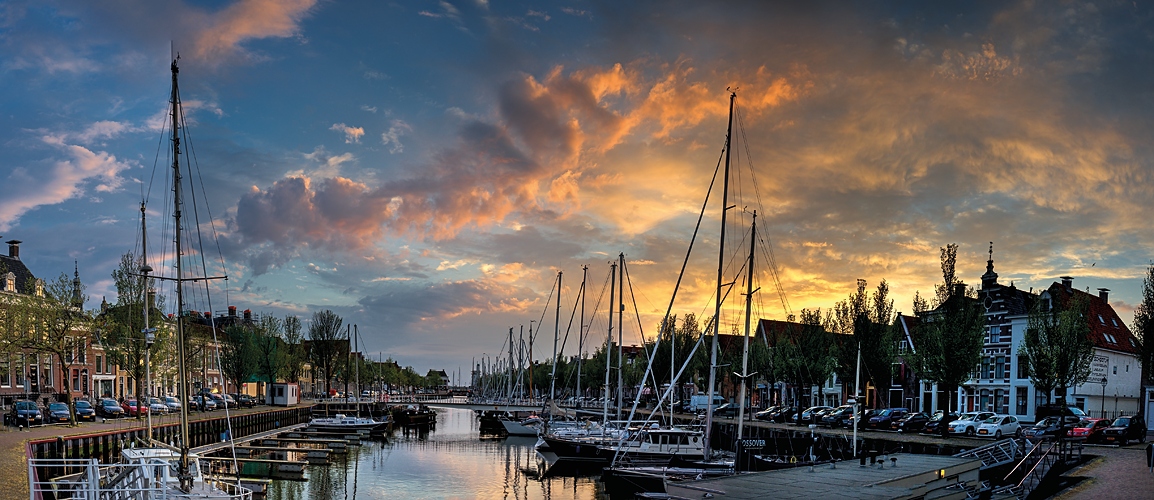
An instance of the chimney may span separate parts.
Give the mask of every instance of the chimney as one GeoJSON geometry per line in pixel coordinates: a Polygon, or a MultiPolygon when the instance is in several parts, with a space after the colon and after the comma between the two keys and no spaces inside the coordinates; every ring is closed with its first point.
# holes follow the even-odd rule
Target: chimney
{"type": "Polygon", "coordinates": [[[965,296],[966,289],[966,285],[962,282],[954,283],[954,295],[960,297],[965,296]]]}
{"type": "Polygon", "coordinates": [[[1060,277],[1063,287],[1070,289],[1072,286],[1073,277],[1065,276],[1061,276],[1063,277],[1060,277]]]}
{"type": "Polygon", "coordinates": [[[247,309],[243,311],[243,316],[244,320],[249,321],[253,320],[252,319],[252,314],[250,309],[247,309]]]}
{"type": "Polygon", "coordinates": [[[6,242],[9,246],[9,257],[15,260],[19,260],[19,245],[23,242],[19,240],[10,240],[6,242]]]}
{"type": "Polygon", "coordinates": [[[1098,290],[1099,294],[1099,298],[1104,302],[1108,304],[1109,303],[1108,299],[1109,293],[1110,290],[1106,288],[1099,288],[1098,290]]]}
{"type": "Polygon", "coordinates": [[[228,306],[228,316],[231,317],[236,317],[237,310],[237,306],[228,306]]]}

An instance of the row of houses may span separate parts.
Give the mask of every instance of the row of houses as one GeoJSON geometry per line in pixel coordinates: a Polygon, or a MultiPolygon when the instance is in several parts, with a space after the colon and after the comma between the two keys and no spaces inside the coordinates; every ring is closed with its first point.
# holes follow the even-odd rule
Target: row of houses
{"type": "MultiPolygon", "coordinates": [[[[990,411],[1018,416],[1022,421],[1034,421],[1035,407],[1048,401],[1055,402],[1057,395],[1038,390],[1029,378],[1026,360],[1019,354],[1024,341],[1031,309],[1038,305],[1044,311],[1054,307],[1064,307],[1080,299],[1088,304],[1087,322],[1094,351],[1090,377],[1082,384],[1069,388],[1064,401],[1092,415],[1110,418],[1120,415],[1154,412],[1154,388],[1144,386],[1139,341],[1109,303],[1109,289],[1099,288],[1096,295],[1074,287],[1074,278],[1067,276],[1039,291],[1021,289],[998,282],[991,248],[989,260],[975,299],[956,292],[958,300],[977,301],[984,309],[985,335],[980,362],[975,366],[970,378],[960,386],[955,401],[948,401],[947,393],[934,382],[922,380],[905,361],[903,356],[918,349],[916,332],[926,317],[932,317],[937,310],[928,311],[920,316],[898,314],[895,321],[901,333],[891,382],[864,387],[870,407],[902,407],[929,412],[950,408],[963,411],[990,411]]],[[[808,388],[811,404],[838,405],[849,399],[848,384],[842,384],[836,374],[821,385],[808,388]]],[[[766,388],[765,397],[771,400],[796,398],[796,389],[779,384],[766,388]]],[[[758,331],[772,339],[786,324],[780,321],[760,320],[758,331]]]]}

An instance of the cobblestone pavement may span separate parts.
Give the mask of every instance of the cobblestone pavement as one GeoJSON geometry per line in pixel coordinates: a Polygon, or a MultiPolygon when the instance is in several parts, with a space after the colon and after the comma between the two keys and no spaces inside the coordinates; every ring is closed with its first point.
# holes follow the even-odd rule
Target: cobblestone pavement
{"type": "Polygon", "coordinates": [[[1053,497],[1060,500],[1091,499],[1145,499],[1154,498],[1154,475],[1147,466],[1146,444],[1133,444],[1121,448],[1112,446],[1088,447],[1084,453],[1096,455],[1101,457],[1071,471],[1065,475],[1091,478],[1053,497]]]}

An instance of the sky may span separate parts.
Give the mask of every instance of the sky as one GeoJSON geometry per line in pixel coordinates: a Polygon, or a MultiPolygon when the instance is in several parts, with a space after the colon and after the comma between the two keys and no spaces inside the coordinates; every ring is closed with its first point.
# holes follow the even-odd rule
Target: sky
{"type": "Polygon", "coordinates": [[[357,327],[359,349],[415,368],[468,372],[471,362],[507,351],[509,328],[545,330],[533,347],[536,359],[551,358],[553,330],[568,332],[564,354],[575,354],[582,269],[586,266],[588,344],[605,342],[609,263],[624,253],[627,269],[625,342],[652,334],[669,306],[703,203],[707,209],[671,313],[712,316],[721,240],[726,242],[724,331],[740,329],[746,282],[742,268],[753,210],[757,211],[754,316],[780,320],[805,308],[829,308],[865,279],[871,289],[886,279],[897,310],[909,313],[914,294],[931,295],[940,272],[939,247],[959,244],[958,276],[978,285],[991,249],[1001,283],[1037,290],[1068,274],[1080,289],[1109,288],[1111,305],[1130,323],[1154,249],[1154,141],[1154,7],[1142,2],[600,2],[224,0],[220,1],[8,1],[0,12],[0,238],[21,240],[21,258],[39,278],[80,270],[91,309],[116,298],[111,275],[121,256],[139,244],[139,203],[147,201],[151,242],[163,242],[167,181],[165,127],[172,53],[180,53],[180,93],[192,141],[200,224],[229,281],[215,283],[212,303],[189,303],[189,309],[223,312],[228,304],[260,314],[301,316],[329,308],[357,327]],[[731,91],[736,95],[727,237],[721,238],[721,178],[705,203],[725,141],[731,91]],[[559,313],[554,285],[562,271],[559,313]]]}

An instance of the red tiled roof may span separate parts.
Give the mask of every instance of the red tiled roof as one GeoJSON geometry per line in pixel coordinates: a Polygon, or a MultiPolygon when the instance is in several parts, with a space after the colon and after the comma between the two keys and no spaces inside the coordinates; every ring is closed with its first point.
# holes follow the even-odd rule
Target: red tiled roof
{"type": "Polygon", "coordinates": [[[1052,298],[1059,304],[1065,307],[1077,296],[1088,301],[1088,320],[1090,331],[1090,337],[1096,347],[1138,355],[1140,353],[1137,340],[1127,326],[1117,314],[1109,303],[1098,296],[1072,288],[1068,288],[1060,283],[1055,282],[1047,290],[1052,298]]]}

